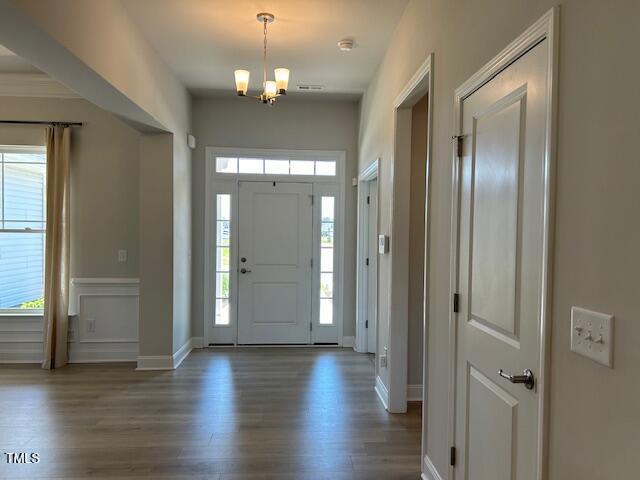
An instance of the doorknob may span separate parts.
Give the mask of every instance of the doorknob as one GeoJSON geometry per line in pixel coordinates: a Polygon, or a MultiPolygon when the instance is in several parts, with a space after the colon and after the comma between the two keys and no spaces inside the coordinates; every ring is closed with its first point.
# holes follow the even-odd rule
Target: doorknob
{"type": "Polygon", "coordinates": [[[241,274],[251,273],[251,270],[247,270],[246,268],[241,268],[240,271],[241,274]]]}
{"type": "Polygon", "coordinates": [[[534,375],[530,369],[525,369],[522,375],[512,375],[506,374],[501,368],[498,373],[501,377],[506,379],[512,383],[517,384],[523,384],[527,389],[531,390],[534,388],[535,382],[534,375]]]}

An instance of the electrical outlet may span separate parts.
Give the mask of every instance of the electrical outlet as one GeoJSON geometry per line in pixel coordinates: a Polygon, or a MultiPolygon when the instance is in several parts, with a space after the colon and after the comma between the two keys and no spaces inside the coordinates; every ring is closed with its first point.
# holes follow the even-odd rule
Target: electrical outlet
{"type": "Polygon", "coordinates": [[[95,333],[96,329],[96,320],[92,318],[88,318],[90,319],[87,319],[87,333],[95,333]]]}
{"type": "Polygon", "coordinates": [[[385,355],[381,355],[380,358],[380,368],[386,368],[387,366],[387,356],[385,355]]]}
{"type": "Polygon", "coordinates": [[[571,312],[571,341],[570,350],[587,357],[605,366],[612,367],[613,351],[613,316],[576,307],[572,307],[571,312]]]}
{"type": "Polygon", "coordinates": [[[118,251],[118,262],[123,263],[127,262],[128,253],[127,250],[123,249],[122,249],[118,251]]]}
{"type": "Polygon", "coordinates": [[[386,368],[387,366],[387,360],[388,356],[387,351],[388,353],[388,349],[385,345],[385,347],[383,347],[383,354],[381,354],[379,358],[380,368],[386,368]]]}

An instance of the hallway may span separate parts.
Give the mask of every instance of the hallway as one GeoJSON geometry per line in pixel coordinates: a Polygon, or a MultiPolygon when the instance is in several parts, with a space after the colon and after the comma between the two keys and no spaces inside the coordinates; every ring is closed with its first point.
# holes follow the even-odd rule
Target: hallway
{"type": "Polygon", "coordinates": [[[176,371],[135,372],[131,364],[73,365],[49,373],[35,366],[4,366],[0,371],[0,447],[3,452],[38,452],[41,460],[36,464],[8,465],[3,457],[0,466],[0,478],[131,479],[149,477],[156,479],[297,479],[352,479],[383,480],[420,478],[420,407],[413,403],[407,415],[390,415],[382,408],[373,389],[373,365],[371,357],[342,349],[296,348],[229,348],[194,351],[176,371]]]}

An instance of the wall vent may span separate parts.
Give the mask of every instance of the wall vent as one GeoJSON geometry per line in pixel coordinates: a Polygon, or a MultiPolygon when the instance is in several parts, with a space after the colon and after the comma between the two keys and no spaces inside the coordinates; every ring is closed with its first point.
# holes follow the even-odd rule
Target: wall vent
{"type": "Polygon", "coordinates": [[[324,89],[324,85],[297,85],[297,89],[301,91],[320,91],[324,89]]]}

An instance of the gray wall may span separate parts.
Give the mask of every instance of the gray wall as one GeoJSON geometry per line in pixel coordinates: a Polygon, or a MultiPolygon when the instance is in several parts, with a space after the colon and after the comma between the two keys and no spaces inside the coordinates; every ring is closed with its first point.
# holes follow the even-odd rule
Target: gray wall
{"type": "Polygon", "coordinates": [[[175,344],[176,321],[175,316],[175,299],[173,305],[173,310],[167,308],[167,299],[171,299],[175,292],[173,281],[175,258],[167,257],[167,252],[175,252],[173,225],[172,219],[173,209],[172,185],[173,179],[172,134],[146,134],[141,137],[140,146],[140,243],[141,247],[140,270],[142,272],[140,286],[140,298],[139,351],[142,356],[161,355],[176,351],[175,344]]]}
{"type": "MultiPolygon", "coordinates": [[[[636,0],[566,0],[562,3],[560,24],[559,113],[555,255],[552,298],[551,389],[549,445],[549,476],[550,480],[635,478],[639,470],[640,418],[636,405],[640,394],[640,351],[635,343],[640,336],[639,306],[640,224],[638,213],[638,180],[640,176],[638,110],[640,95],[631,85],[640,74],[637,52],[640,3],[636,0]],[[569,351],[570,311],[572,304],[616,315],[614,370],[607,369],[569,351]]],[[[382,231],[388,230],[389,214],[383,207],[389,203],[390,160],[393,149],[393,100],[430,53],[435,52],[434,67],[433,165],[431,187],[431,222],[428,305],[428,355],[426,421],[426,451],[442,476],[447,477],[447,386],[451,164],[454,90],[555,4],[555,0],[526,1],[522,0],[412,0],[404,13],[385,56],[362,101],[359,143],[361,166],[378,156],[382,157],[381,180],[382,231]]]]}
{"type": "Polygon", "coordinates": [[[229,99],[215,98],[195,98],[193,105],[193,128],[198,145],[193,157],[193,307],[192,325],[193,336],[203,336],[204,221],[205,165],[205,146],[295,149],[346,150],[345,248],[344,291],[344,336],[355,336],[355,282],[357,193],[350,180],[357,175],[357,151],[358,105],[351,102],[326,102],[302,101],[291,98],[283,98],[274,107],[268,107],[256,101],[234,97],[229,99]]]}
{"type": "MultiPolygon", "coordinates": [[[[139,277],[139,243],[138,239],[139,211],[139,133],[112,115],[81,99],[67,99],[3,97],[0,101],[0,118],[5,119],[81,121],[86,123],[83,127],[73,129],[72,135],[71,206],[71,260],[70,271],[72,277],[139,277]],[[128,262],[117,263],[118,249],[128,249],[128,262]]],[[[0,144],[44,145],[44,126],[18,126],[0,125],[0,144]]]]}
{"type": "MultiPolygon", "coordinates": [[[[165,330],[156,334],[162,345],[141,341],[141,353],[169,355],[176,352],[191,337],[191,205],[191,152],[186,145],[186,134],[190,130],[191,112],[191,96],[144,37],[119,1],[106,2],[102,0],[60,0],[53,2],[34,0],[16,0],[0,3],[1,39],[6,46],[71,89],[98,105],[127,119],[143,132],[167,131],[173,133],[173,141],[164,142],[165,148],[170,148],[172,182],[168,184],[161,180],[161,191],[141,185],[140,191],[151,198],[141,200],[147,205],[164,205],[168,208],[153,218],[143,214],[140,218],[141,250],[157,251],[159,245],[154,243],[154,238],[165,227],[158,227],[157,222],[170,222],[173,233],[173,242],[161,242],[170,250],[158,252],[154,262],[141,264],[139,274],[144,292],[144,282],[172,284],[172,294],[155,297],[156,306],[152,309],[141,308],[141,332],[159,329],[157,318],[145,316],[144,312],[156,310],[169,317],[168,323],[163,323],[165,330]],[[170,205],[157,197],[162,195],[172,198],[170,205]]],[[[163,163],[166,156],[163,152],[157,152],[163,163]]],[[[141,297],[141,305],[147,301],[141,297]]]]}

